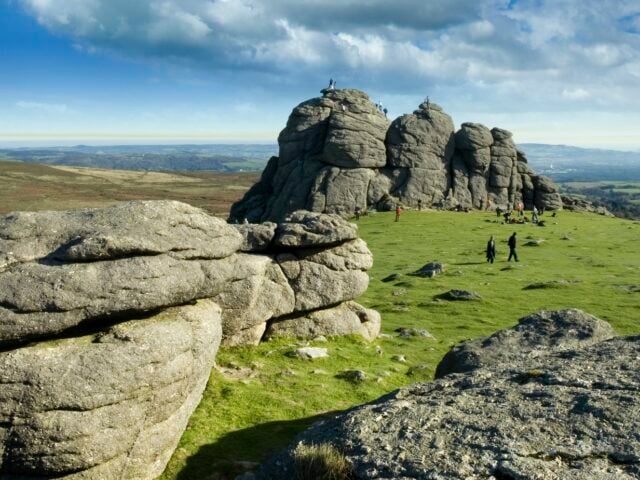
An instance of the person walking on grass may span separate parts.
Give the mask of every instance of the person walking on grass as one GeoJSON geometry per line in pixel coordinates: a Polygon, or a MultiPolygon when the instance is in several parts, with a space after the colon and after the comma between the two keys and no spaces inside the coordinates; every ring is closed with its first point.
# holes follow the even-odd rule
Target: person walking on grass
{"type": "Polygon", "coordinates": [[[510,253],[509,254],[508,261],[511,261],[512,257],[515,259],[515,263],[519,261],[517,256],[516,249],[516,232],[512,232],[514,233],[509,237],[508,242],[509,249],[510,253]]]}
{"type": "Polygon", "coordinates": [[[493,236],[491,236],[487,244],[486,250],[486,254],[487,262],[491,263],[493,264],[495,259],[496,253],[496,246],[495,241],[493,236]]]}
{"type": "Polygon", "coordinates": [[[399,222],[401,211],[400,205],[397,205],[395,211],[396,215],[395,216],[395,222],[399,222]]]}
{"type": "Polygon", "coordinates": [[[355,217],[356,221],[360,219],[360,208],[361,207],[357,206],[355,208],[355,217]]]}

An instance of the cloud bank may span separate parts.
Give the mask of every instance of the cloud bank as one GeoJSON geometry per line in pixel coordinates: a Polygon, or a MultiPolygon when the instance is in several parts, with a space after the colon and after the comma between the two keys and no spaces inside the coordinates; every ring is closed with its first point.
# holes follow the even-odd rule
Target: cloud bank
{"type": "Polygon", "coordinates": [[[407,94],[436,88],[486,102],[502,102],[506,108],[520,98],[541,109],[630,108],[640,108],[640,97],[635,93],[640,79],[640,5],[637,0],[402,0],[395,2],[379,0],[20,0],[25,9],[51,31],[71,37],[78,47],[91,52],[107,52],[127,58],[212,72],[232,72],[252,78],[259,74],[276,81],[293,83],[317,76],[335,75],[361,87],[407,94]]]}

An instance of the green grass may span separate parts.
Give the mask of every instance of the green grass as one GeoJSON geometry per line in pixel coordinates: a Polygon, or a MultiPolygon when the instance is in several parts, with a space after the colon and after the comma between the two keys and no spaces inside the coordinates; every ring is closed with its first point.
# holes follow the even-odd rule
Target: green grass
{"type": "Polygon", "coordinates": [[[241,462],[260,462],[268,455],[284,446],[299,432],[322,415],[374,399],[396,388],[418,381],[431,379],[438,361],[452,345],[465,339],[486,335],[516,323],[518,318],[541,309],[580,308],[610,322],[620,334],[640,333],[640,292],[631,288],[640,284],[640,223],[595,215],[561,212],[556,219],[546,215],[547,226],[497,224],[493,213],[405,212],[398,223],[393,222],[393,214],[381,213],[360,219],[360,234],[368,243],[375,259],[369,290],[358,302],[381,311],[384,337],[370,344],[355,338],[336,339],[324,344],[330,350],[330,358],[311,363],[286,356],[295,346],[297,341],[278,340],[252,348],[225,349],[219,352],[217,362],[221,365],[253,368],[253,376],[243,380],[231,380],[214,371],[202,402],[194,414],[162,479],[230,479],[252,465],[241,462]],[[484,297],[481,302],[449,302],[436,300],[435,296],[453,288],[471,290],[484,297]],[[448,265],[447,273],[432,279],[407,276],[429,261],[440,261],[448,265]],[[393,331],[400,326],[427,329],[435,338],[400,339],[393,331]],[[508,265],[506,240],[513,231],[518,232],[520,263],[508,265]],[[357,385],[335,377],[341,370],[360,368],[367,373],[367,380],[357,385]],[[490,234],[498,240],[497,262],[491,266],[484,261],[484,248],[490,234]],[[566,280],[561,288],[524,289],[530,284],[566,280]],[[527,239],[546,239],[539,247],[522,247],[527,239]],[[395,282],[383,283],[381,279],[394,272],[402,274],[395,282]],[[406,356],[407,363],[392,361],[392,355],[406,356]]]}

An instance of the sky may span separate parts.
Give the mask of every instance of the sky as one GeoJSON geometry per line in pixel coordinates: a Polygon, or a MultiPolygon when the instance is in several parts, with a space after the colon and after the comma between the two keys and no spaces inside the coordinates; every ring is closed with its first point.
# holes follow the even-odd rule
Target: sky
{"type": "Polygon", "coordinates": [[[512,130],[515,141],[640,150],[640,0],[347,0],[0,0],[0,145],[67,144],[275,142],[293,107],[318,95],[333,77],[339,87],[364,89],[374,101],[382,101],[392,118],[413,111],[427,95],[450,114],[457,126],[469,120],[512,130]]]}

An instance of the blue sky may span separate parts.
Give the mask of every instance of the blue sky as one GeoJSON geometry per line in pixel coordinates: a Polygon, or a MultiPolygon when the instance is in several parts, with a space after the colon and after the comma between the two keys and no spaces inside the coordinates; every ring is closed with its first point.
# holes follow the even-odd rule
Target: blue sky
{"type": "Polygon", "coordinates": [[[318,94],[332,76],[340,86],[365,89],[375,101],[383,101],[393,117],[414,110],[425,96],[442,105],[457,123],[474,121],[513,130],[517,142],[555,143],[640,150],[640,0],[291,0],[0,0],[0,144],[151,143],[274,142],[294,105],[318,94]]]}

